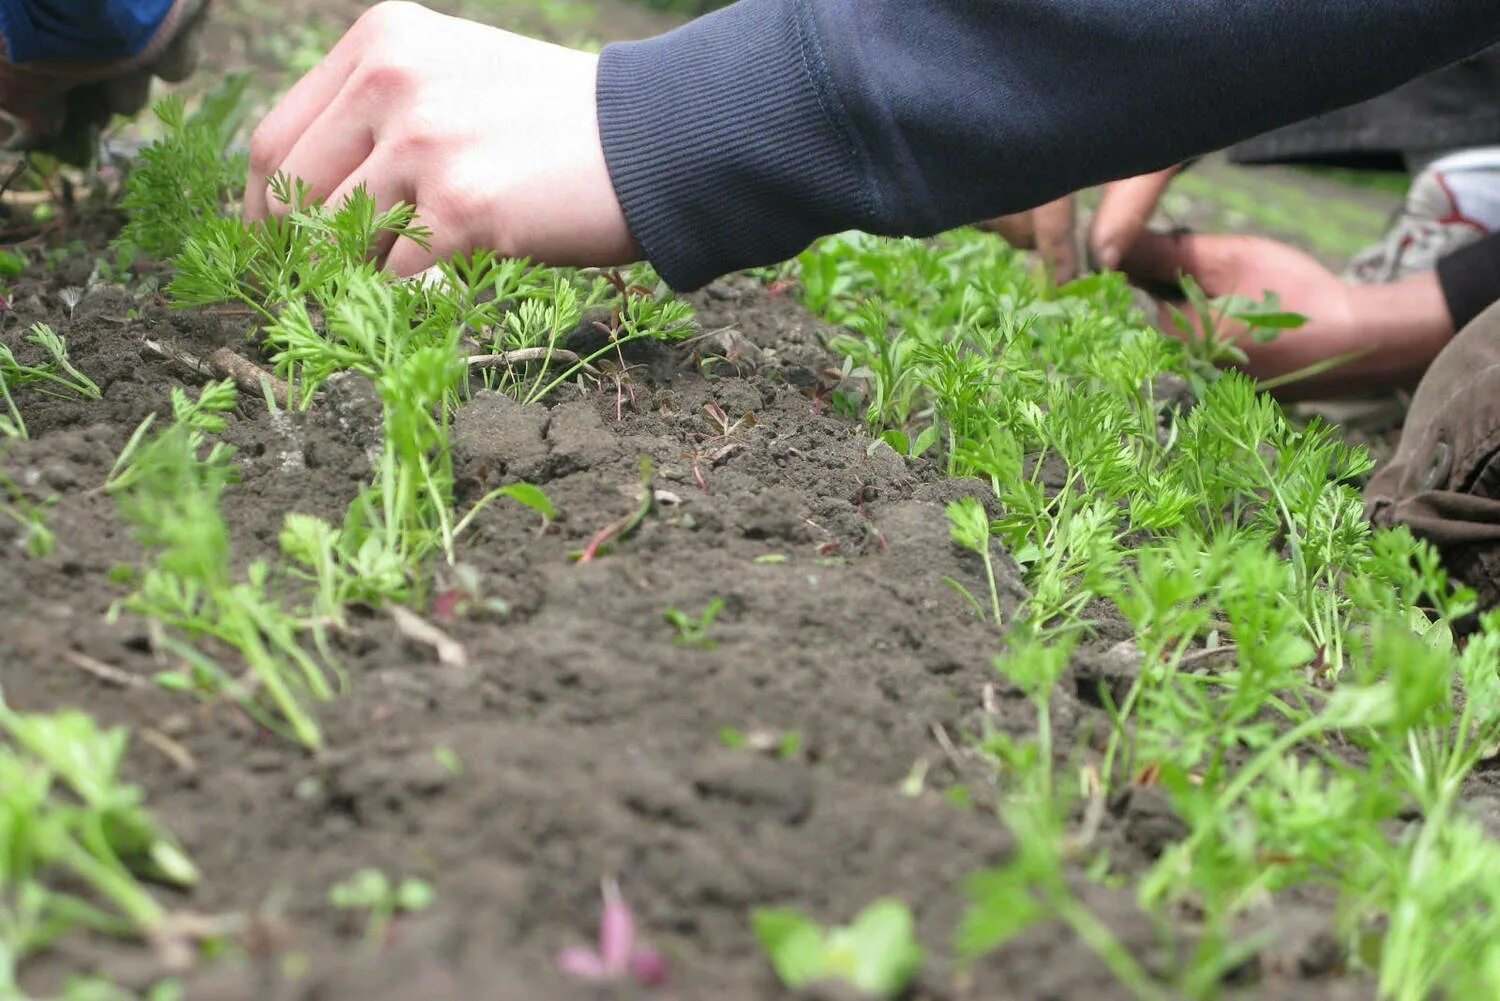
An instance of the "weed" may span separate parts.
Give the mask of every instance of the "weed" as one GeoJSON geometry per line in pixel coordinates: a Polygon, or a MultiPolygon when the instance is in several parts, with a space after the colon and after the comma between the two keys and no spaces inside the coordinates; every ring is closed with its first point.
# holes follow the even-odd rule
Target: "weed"
{"type": "Polygon", "coordinates": [[[397,883],[377,869],[363,869],[331,888],[328,899],[331,906],[340,910],[365,912],[366,918],[366,941],[371,948],[378,948],[385,943],[392,920],[399,914],[420,912],[431,907],[435,899],[433,887],[424,880],[409,877],[397,883]]]}
{"type": "Polygon", "coordinates": [[[270,567],[264,562],[251,563],[241,581],[234,578],[229,538],[220,503],[224,489],[237,478],[231,450],[220,442],[206,448],[205,433],[223,428],[223,413],[234,406],[237,396],[232,382],[209,383],[195,400],[174,389],[174,422],[154,436],[150,417],[132,438],[108,485],[150,559],[134,578],[134,590],[122,601],[122,608],[161,622],[192,637],[212,637],[238,651],[252,672],[248,681],[236,680],[208,656],[164,636],[162,642],[186,661],[186,670],[159,676],[166,685],[213,694],[232,694],[256,719],[314,749],[321,744],[320,730],[303,701],[331,698],[336,688],[328,669],[302,647],[302,634],[320,630],[319,623],[303,624],[285,613],[270,591],[270,567]],[[276,716],[261,711],[259,693],[263,691],[276,716]]]}
{"type": "Polygon", "coordinates": [[[796,911],[785,909],[759,909],[751,916],[754,932],[781,980],[794,990],[819,982],[833,981],[845,983],[870,996],[885,998],[897,997],[914,978],[922,963],[923,949],[916,940],[911,912],[904,903],[894,899],[881,899],[864,908],[849,925],[827,930],[796,911]]]}
{"type": "Polygon", "coordinates": [[[695,617],[675,608],[667,608],[663,613],[663,618],[676,628],[677,632],[672,641],[674,645],[696,647],[700,649],[712,649],[717,645],[717,641],[708,636],[708,632],[716,618],[726,605],[721,597],[713,597],[704,609],[695,617]]]}
{"type": "Polygon", "coordinates": [[[0,472],[0,489],[11,498],[9,502],[0,501],[0,518],[11,521],[18,526],[20,533],[17,543],[26,554],[35,558],[43,558],[52,554],[56,546],[56,536],[46,525],[46,511],[55,502],[55,498],[38,503],[29,501],[19,487],[8,477],[0,472]]]}

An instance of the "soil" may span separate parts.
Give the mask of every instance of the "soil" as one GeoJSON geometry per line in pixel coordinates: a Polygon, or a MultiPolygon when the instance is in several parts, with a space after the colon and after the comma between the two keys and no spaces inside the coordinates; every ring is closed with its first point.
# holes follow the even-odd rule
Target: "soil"
{"type": "MultiPolygon", "coordinates": [[[[966,873],[1006,860],[1012,842],[993,812],[993,772],[966,748],[987,726],[1023,733],[1034,725],[1027,702],[988,667],[999,637],[947,580],[984,595],[983,565],[950,541],[941,505],[959,495],[992,496],[980,482],[942,479],[827,411],[819,394],[828,330],[793,302],[741,276],[695,296],[702,337],[676,345],[648,344],[629,356],[626,384],[564,391],[543,407],[481,393],[457,415],[455,445],[463,502],[505,481],[539,483],[560,511],[552,524],[511,503],[481,513],[460,552],[487,599],[439,626],[465,649],[466,666],[445,665],[375,611],[362,612],[338,645],[352,691],[319,711],[330,749],[314,757],[258,728],[229,702],[203,704],[144,682],[169,662],[140,621],[106,616],[123,591],[109,571],[140,553],[100,485],[136,423],[200,377],[143,349],[145,335],[200,355],[225,345],[254,358],[244,316],[179,312],[101,284],[69,310],[58,293],[87,284],[92,258],[86,254],[17,282],[0,336],[25,358],[25,328],[44,319],[68,338],[76,364],[101,385],[103,401],[82,403],[24,392],[18,397],[33,435],[0,459],[33,500],[47,500],[59,550],[44,561],[25,557],[9,527],[0,530],[0,682],[13,706],[31,711],[77,706],[136,731],[128,772],[205,872],[196,893],[162,898],[175,909],[253,917],[228,958],[187,974],[190,999],[584,998],[597,993],[554,972],[555,951],[593,936],[600,878],[618,876],[644,930],[673,965],[672,997],[784,997],[747,927],[753,907],[789,904],[836,923],[883,894],[908,900],[934,953],[913,996],[936,999],[1124,997],[1087,949],[1056,927],[1041,927],[970,971],[946,961],[966,873]],[[438,896],[431,911],[398,920],[384,951],[364,948],[359,927],[326,904],[331,885],[367,866],[431,880],[438,896]],[[590,564],[568,556],[637,504],[640,457],[653,460],[658,510],[630,537],[590,564]],[[708,650],[675,645],[665,608],[696,614],[716,596],[725,601],[708,650]],[[723,746],[719,730],[801,737],[789,757],[723,746]],[[78,654],[140,680],[122,684],[78,667],[78,654]],[[727,436],[705,416],[712,403],[743,424],[727,436]],[[900,787],[916,766],[926,769],[925,791],[910,796],[900,787]],[[438,759],[442,748],[463,763],[456,775],[438,759]],[[967,806],[947,794],[963,784],[967,806]]],[[[378,411],[358,380],[338,384],[306,417],[270,419],[258,401],[246,402],[226,433],[244,470],[225,502],[240,562],[273,555],[283,514],[297,510],[337,518],[366,475],[378,411]]],[[[1361,985],[1326,974],[1327,901],[1285,901],[1264,923],[1297,929],[1247,974],[1255,997],[1361,997],[1361,985]]],[[[41,992],[84,970],[139,987],[164,972],[143,948],[74,937],[28,967],[30,985],[41,992]]],[[[1146,792],[1111,804],[1098,835],[1122,875],[1144,867],[1179,828],[1166,803],[1146,792]]],[[[1124,637],[1105,626],[1052,707],[1060,748],[1071,755],[1104,721],[1085,695],[1110,668],[1098,654],[1124,637]]],[[[1124,893],[1079,883],[1085,899],[1149,965],[1164,963],[1164,945],[1124,893]]],[[[1023,593],[1014,564],[996,550],[1007,614],[1023,593]]]]}
{"type": "MultiPolygon", "coordinates": [[[[556,951],[594,939],[601,877],[618,877],[643,931],[670,961],[673,981],[663,994],[616,987],[607,996],[744,999],[786,997],[748,930],[752,908],[787,904],[834,924],[885,894],[908,901],[931,953],[912,998],[1026,1000],[1128,997],[1082,943],[1056,925],[1040,926],[969,970],[947,959],[967,873],[1008,859],[1013,842],[994,812],[996,775],[968,746],[989,727],[1024,735],[1035,727],[1030,705],[989,667],[1000,638],[949,582],[986,594],[982,563],[950,541],[942,504],[965,494],[993,503],[989,487],[909,462],[829,411],[819,392],[829,330],[792,301],[740,276],[695,295],[701,338],[629,353],[627,379],[527,407],[481,392],[458,415],[454,435],[463,505],[503,482],[538,483],[560,511],[553,523],[505,500],[481,513],[459,553],[481,596],[452,617],[421,611],[465,650],[465,665],[445,664],[379,612],[363,610],[337,642],[351,691],[318,709],[329,749],[314,756],[262,730],[230,702],[199,703],[147,680],[171,663],[140,620],[107,615],[123,592],[110,570],[141,555],[101,485],[135,425],[201,377],[141,345],[148,336],[201,356],[225,345],[255,359],[243,315],[168,310],[158,299],[96,284],[71,308],[59,293],[86,286],[116,220],[106,217],[45,236],[57,247],[82,238],[72,257],[13,282],[0,339],[27,358],[26,327],[42,319],[67,336],[75,363],[104,389],[101,402],[18,395],[34,439],[3,450],[0,466],[35,501],[46,501],[59,548],[48,559],[29,559],[0,521],[0,687],[19,710],[77,707],[135,731],[127,771],[204,872],[196,892],[160,896],[173,909],[248,917],[224,955],[183,975],[187,998],[270,1001],[594,998],[602,993],[555,972],[556,951]],[[361,926],[327,905],[329,887],[365,866],[433,882],[435,906],[395,922],[383,949],[367,948],[361,926]],[[654,463],[657,509],[634,534],[591,563],[570,559],[597,531],[636,507],[642,456],[654,463]],[[677,645],[665,609],[696,613],[721,597],[711,650],[677,645]],[[772,744],[791,731],[801,735],[790,755],[724,746],[723,727],[772,744]],[[704,413],[711,403],[741,425],[727,436],[704,413]],[[915,773],[926,773],[921,792],[902,791],[915,773]]],[[[379,410],[359,380],[343,380],[305,416],[271,418],[255,400],[243,405],[223,437],[236,447],[244,478],[225,497],[238,563],[271,556],[286,511],[338,518],[367,475],[379,410]]],[[[1238,996],[1266,999],[1372,997],[1370,985],[1345,974],[1330,942],[1333,902],[1308,893],[1270,904],[1244,927],[1269,943],[1235,978],[1238,996]]],[[[1070,758],[1105,728],[1094,691],[1130,670],[1120,626],[1105,617],[1051,706],[1058,749],[1070,758]]],[[[141,988],[166,973],[145,947],[75,935],[27,967],[27,986],[43,994],[83,971],[141,988]]],[[[1163,797],[1149,788],[1109,803],[1096,836],[1121,878],[1142,871],[1182,829],[1163,797]]],[[[1172,945],[1135,908],[1130,894],[1077,879],[1083,900],[1149,968],[1164,968],[1172,945]]],[[[216,28],[231,65],[259,60],[251,3],[227,3],[216,28]]],[[[589,30],[600,38],[645,33],[656,15],[621,5],[589,30]]],[[[1007,615],[1024,592],[1013,562],[995,550],[1007,615]]],[[[344,1],[321,12],[345,21],[366,4],[344,1]]],[[[439,591],[460,578],[440,569],[439,591]]]]}

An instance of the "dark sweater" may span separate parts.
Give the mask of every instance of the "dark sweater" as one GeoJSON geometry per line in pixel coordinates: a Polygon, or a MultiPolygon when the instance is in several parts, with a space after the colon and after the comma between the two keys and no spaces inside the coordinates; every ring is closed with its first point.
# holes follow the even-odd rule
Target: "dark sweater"
{"type": "Polygon", "coordinates": [[[969,221],[1030,207],[1089,185],[1162,167],[1297,120],[1370,97],[1500,40],[1500,3],[1495,0],[744,0],[660,37],[606,47],[598,73],[599,120],[609,169],[633,233],[662,276],[677,289],[692,289],[725,272],[790,257],[819,235],[854,228],[885,234],[927,235],[969,221]]]}

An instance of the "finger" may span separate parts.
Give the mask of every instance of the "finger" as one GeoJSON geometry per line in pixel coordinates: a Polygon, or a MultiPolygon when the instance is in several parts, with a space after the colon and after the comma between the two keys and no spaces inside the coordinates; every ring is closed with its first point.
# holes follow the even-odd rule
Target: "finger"
{"type": "MultiPolygon", "coordinates": [[[[390,167],[387,161],[377,154],[371,156],[344,180],[328,197],[327,204],[334,209],[341,207],[351,194],[362,187],[373,200],[376,214],[382,213],[401,203],[414,204],[414,195],[400,173],[390,167]]],[[[370,256],[378,262],[387,259],[396,240],[396,234],[383,232],[376,235],[373,246],[369,248],[370,256]]]]}
{"type": "Polygon", "coordinates": [[[250,162],[244,200],[244,216],[248,222],[265,218],[269,210],[269,179],[281,169],[283,162],[307,130],[339,95],[361,56],[359,40],[351,41],[351,31],[322,61],[299,80],[258,126],[251,141],[250,162]]]}
{"type": "Polygon", "coordinates": [[[1089,238],[1089,248],[1096,262],[1104,269],[1118,268],[1150,220],[1161,197],[1180,167],[1175,166],[1167,169],[1116,182],[1107,186],[1095,215],[1089,238]]]}
{"type": "MultiPolygon", "coordinates": [[[[312,200],[317,201],[328,198],[369,159],[374,149],[374,131],[365,112],[345,89],[306,129],[279,166],[278,172],[304,183],[312,200]]],[[[284,212],[288,207],[273,195],[266,199],[269,211],[284,212]]]]}
{"type": "Polygon", "coordinates": [[[1076,208],[1074,196],[1070,195],[1039,207],[1033,211],[1037,248],[1055,282],[1061,284],[1073,280],[1078,275],[1078,256],[1075,238],[1076,208]]]}
{"type": "Polygon", "coordinates": [[[1147,232],[1140,234],[1118,266],[1133,280],[1157,283],[1175,283],[1181,273],[1196,274],[1205,258],[1212,259],[1214,253],[1211,249],[1205,252],[1202,243],[1207,237],[1189,233],[1160,234],[1147,232]]]}
{"type": "Polygon", "coordinates": [[[1021,249],[1032,249],[1035,245],[1035,230],[1032,212],[1028,211],[993,218],[976,224],[978,228],[997,234],[1014,248],[1021,249]]]}
{"type": "Polygon", "coordinates": [[[408,277],[418,274],[432,266],[439,260],[449,258],[461,248],[440,250],[436,243],[425,249],[411,237],[403,236],[395,241],[384,262],[385,268],[393,274],[400,277],[408,277]]]}

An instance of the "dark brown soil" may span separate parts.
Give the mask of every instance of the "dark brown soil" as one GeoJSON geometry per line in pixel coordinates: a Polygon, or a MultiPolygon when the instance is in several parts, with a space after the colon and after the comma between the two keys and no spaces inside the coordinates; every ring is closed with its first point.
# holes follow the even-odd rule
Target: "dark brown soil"
{"type": "MultiPolygon", "coordinates": [[[[1042,927],[969,972],[946,959],[966,873],[1006,859],[1011,840],[993,812],[993,773],[965,747],[987,725],[1024,733],[1032,713],[988,666],[999,638],[944,579],[984,594],[982,566],[949,541],[942,503],[985,486],[939,479],[829,414],[817,398],[824,329],[796,305],[741,277],[696,297],[703,340],[639,350],[628,383],[528,408],[482,393],[459,414],[455,431],[465,495],[520,478],[543,485],[561,514],[544,532],[531,512],[504,502],[480,515],[460,554],[499,605],[440,625],[467,650],[468,667],[441,666],[379,614],[365,613],[339,645],[353,692],[320,710],[330,750],[315,758],[259,729],[229,703],[200,704],[150,685],[110,685],[69,660],[78,653],[143,679],[167,665],[140,621],[105,619],[121,590],[108,571],[140,553],[99,487],[135,423],[197,377],[142,350],[146,333],[200,354],[226,344],[253,356],[242,317],[178,313],[110,286],[94,287],[70,313],[57,293],[88,281],[88,255],[20,282],[0,336],[22,353],[25,327],[44,318],[69,338],[77,364],[105,390],[99,403],[20,396],[34,439],[8,449],[0,466],[51,510],[58,552],[29,560],[0,528],[0,684],[18,709],[82,708],[136,730],[129,770],[205,872],[201,889],[171,906],[256,918],[229,958],[187,974],[190,999],[583,998],[597,993],[554,972],[554,952],[593,935],[600,877],[618,876],[646,931],[673,964],[672,998],[784,997],[748,930],[753,907],[789,903],[834,923],[882,894],[910,901],[933,954],[915,996],[934,998],[1110,998],[1126,996],[1082,946],[1057,927],[1042,927]],[[437,905],[398,923],[384,952],[370,952],[353,924],[326,904],[330,886],[366,866],[433,881],[437,905]],[[653,459],[662,505],[635,535],[587,566],[567,555],[634,506],[640,456],[653,459]],[[673,645],[668,606],[695,614],[716,596],[726,602],[707,650],[673,645]],[[722,745],[726,725],[746,733],[800,731],[789,759],[722,745]],[[719,438],[702,411],[708,403],[754,423],[719,438]],[[909,797],[899,787],[920,761],[928,767],[925,793],[909,797]],[[943,790],[968,786],[972,806],[955,806],[943,790]],[[457,776],[437,760],[444,747],[464,764],[457,776]]],[[[273,420],[249,402],[224,436],[238,448],[244,476],[225,501],[241,561],[271,554],[286,511],[338,515],[366,475],[372,410],[358,383],[345,383],[304,418],[273,420]]],[[[1288,902],[1262,924],[1292,930],[1266,954],[1255,997],[1366,997],[1358,983],[1311,981],[1329,902],[1288,902]]],[[[162,974],[146,949],[74,937],[29,968],[32,986],[52,990],[66,975],[95,970],[137,986],[162,974]]],[[[1141,869],[1177,829],[1168,807],[1145,794],[1114,805],[1099,836],[1122,875],[1141,869]]],[[[1166,946],[1124,893],[1079,884],[1086,900],[1149,965],[1162,965],[1166,946]]],[[[1052,709],[1065,755],[1086,742],[1101,718],[1067,686],[1052,709]]],[[[1022,593],[1012,564],[997,552],[1008,607],[1022,593]]],[[[1079,679],[1098,678],[1098,659],[1083,659],[1079,679]]]]}
{"type": "MultiPolygon", "coordinates": [[[[534,513],[504,501],[481,514],[459,553],[493,601],[440,626],[466,649],[467,667],[444,666],[377,612],[362,613],[338,645],[353,691],[319,710],[330,749],[315,758],[261,730],[230,703],[201,704],[144,681],[171,663],[138,620],[105,616],[122,592],[109,570],[141,555],[100,486],[133,427],[199,377],[142,349],[146,334],[201,355],[225,344],[254,357],[243,316],[180,313],[112,286],[96,286],[70,311],[58,293],[87,285],[112,220],[84,226],[87,248],[16,283],[0,337],[24,356],[27,325],[45,319],[69,339],[75,360],[105,391],[99,403],[19,396],[35,440],[3,450],[0,466],[36,500],[49,500],[59,550],[46,560],[27,559],[0,521],[0,686],[18,709],[78,707],[135,730],[128,771],[205,872],[199,891],[162,898],[174,908],[253,919],[221,960],[202,963],[184,978],[190,1000],[582,999],[601,995],[554,972],[555,951],[594,936],[601,877],[618,876],[645,932],[672,963],[671,999],[785,997],[748,930],[754,907],[789,904],[838,923],[883,894],[910,902],[931,955],[913,998],[1109,1000],[1128,996],[1071,933],[1046,925],[968,971],[947,959],[967,873],[1007,859],[1012,841],[993,811],[995,775],[968,747],[989,726],[1023,734],[1034,727],[1028,704],[988,667],[1000,638],[944,579],[983,595],[983,567],[949,541],[942,503],[965,494],[990,498],[984,484],[942,480],[836,418],[817,400],[825,330],[795,304],[741,277],[696,296],[702,341],[637,351],[627,387],[565,393],[541,408],[481,394],[460,413],[455,432],[464,501],[501,482],[540,483],[561,513],[543,532],[534,513]],[[383,951],[367,949],[359,927],[327,905],[328,888],[364,866],[431,879],[438,894],[432,910],[397,922],[383,951]],[[662,503],[636,534],[591,565],[569,559],[596,530],[632,510],[642,455],[654,461],[662,503]],[[665,608],[695,613],[722,597],[713,650],[675,646],[665,608]],[[722,746],[719,729],[802,737],[789,758],[722,746]],[[707,403],[755,421],[725,439],[704,418],[707,403]],[[142,681],[115,685],[76,666],[77,653],[142,681]],[[925,792],[911,797],[900,788],[916,767],[926,768],[925,792]],[[463,762],[458,775],[439,762],[439,748],[463,762]],[[966,786],[968,807],[946,794],[966,786]]],[[[225,501],[240,563],[272,555],[284,513],[297,510],[337,519],[366,476],[378,410],[358,380],[343,381],[306,417],[271,419],[250,401],[224,435],[237,448],[244,476],[225,501]]],[[[1279,901],[1244,928],[1275,939],[1244,977],[1243,996],[1266,999],[1371,997],[1327,949],[1332,902],[1309,895],[1279,901]]],[[[1111,805],[1097,837],[1121,877],[1140,872],[1181,829],[1163,798],[1148,789],[1111,805]]],[[[164,973],[144,947],[73,937],[27,968],[29,986],[46,993],[74,973],[97,971],[137,987],[164,973]]],[[[1128,666],[1108,651],[1128,634],[1105,624],[1052,705],[1060,754],[1070,760],[1104,721],[1084,695],[1128,666]]],[[[265,4],[223,0],[208,43],[217,65],[270,71],[282,55],[264,31],[265,4]]],[[[1170,944],[1134,909],[1130,895],[1077,881],[1079,893],[1149,967],[1163,969],[1170,944]]],[[[586,32],[605,39],[659,31],[668,19],[619,2],[605,4],[586,32]]],[[[276,4],[283,21],[334,32],[369,3],[276,4]]],[[[534,8],[517,2],[505,26],[547,32],[534,8]]],[[[1021,593],[1014,566],[997,551],[1008,611],[1021,593]]]]}

